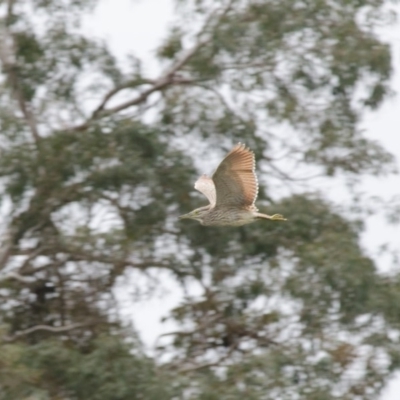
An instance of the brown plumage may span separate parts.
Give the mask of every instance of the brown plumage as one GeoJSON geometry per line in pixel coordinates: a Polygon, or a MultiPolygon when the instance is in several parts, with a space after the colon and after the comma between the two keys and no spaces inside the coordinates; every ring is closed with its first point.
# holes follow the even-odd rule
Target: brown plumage
{"type": "Polygon", "coordinates": [[[257,219],[286,220],[281,214],[275,214],[271,216],[265,214],[259,213],[254,204],[258,194],[258,183],[255,171],[255,160],[254,153],[247,148],[243,144],[239,143],[227,155],[220,164],[211,178],[206,175],[202,175],[196,182],[194,187],[206,196],[210,203],[209,205],[197,209],[180,217],[198,220],[203,225],[217,225],[238,226],[253,222],[257,219]]]}

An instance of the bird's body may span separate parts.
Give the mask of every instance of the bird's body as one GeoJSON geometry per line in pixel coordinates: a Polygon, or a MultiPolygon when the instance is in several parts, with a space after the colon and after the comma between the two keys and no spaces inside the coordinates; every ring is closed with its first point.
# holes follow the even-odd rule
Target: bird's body
{"type": "Polygon", "coordinates": [[[254,204],[258,194],[258,182],[255,173],[255,160],[253,152],[248,149],[242,144],[238,143],[228,154],[220,164],[211,178],[206,175],[202,175],[195,183],[195,188],[206,196],[211,204],[197,209],[180,217],[198,220],[202,225],[211,226],[240,226],[253,222],[258,219],[281,220],[286,220],[279,214],[275,214],[271,216],[260,213],[254,204]]]}
{"type": "Polygon", "coordinates": [[[248,223],[253,222],[254,218],[253,212],[246,210],[233,208],[229,209],[215,207],[213,208],[206,206],[200,222],[204,225],[209,226],[240,226],[248,223]]]}

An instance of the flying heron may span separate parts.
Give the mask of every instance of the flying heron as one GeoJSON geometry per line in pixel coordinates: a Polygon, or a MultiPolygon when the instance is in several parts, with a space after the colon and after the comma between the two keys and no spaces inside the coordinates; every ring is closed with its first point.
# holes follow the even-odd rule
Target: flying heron
{"type": "Polygon", "coordinates": [[[262,219],[283,221],[287,220],[280,214],[268,215],[260,213],[254,204],[258,194],[258,183],[255,171],[255,160],[254,153],[239,142],[227,155],[220,164],[211,178],[206,175],[202,175],[195,183],[194,188],[206,196],[210,203],[209,205],[198,208],[187,214],[180,216],[181,219],[193,219],[199,221],[202,225],[209,226],[240,226],[262,219]]]}

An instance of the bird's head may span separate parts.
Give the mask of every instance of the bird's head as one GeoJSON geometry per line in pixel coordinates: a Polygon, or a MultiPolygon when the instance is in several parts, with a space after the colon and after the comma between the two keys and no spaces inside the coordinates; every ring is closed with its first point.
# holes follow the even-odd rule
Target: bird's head
{"type": "Polygon", "coordinates": [[[194,210],[187,214],[182,215],[178,218],[183,219],[193,219],[199,221],[202,225],[204,215],[208,213],[209,211],[209,206],[204,207],[198,208],[194,210]]]}

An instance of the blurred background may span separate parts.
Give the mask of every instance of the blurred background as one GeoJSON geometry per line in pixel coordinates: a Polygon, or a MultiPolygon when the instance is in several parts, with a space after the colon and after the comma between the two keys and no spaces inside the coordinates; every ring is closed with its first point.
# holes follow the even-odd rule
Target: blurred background
{"type": "Polygon", "coordinates": [[[295,400],[363,399],[398,400],[400,391],[400,280],[399,265],[400,180],[397,173],[400,150],[400,102],[395,94],[400,88],[400,27],[395,18],[400,6],[389,0],[212,0],[84,0],[0,0],[0,233],[0,399],[86,399],[295,400]],[[290,220],[286,223],[260,222],[238,228],[203,227],[194,221],[179,221],[177,217],[207,202],[192,186],[200,173],[211,174],[225,154],[240,140],[255,151],[260,188],[258,206],[263,213],[282,213],[290,220]]]}

